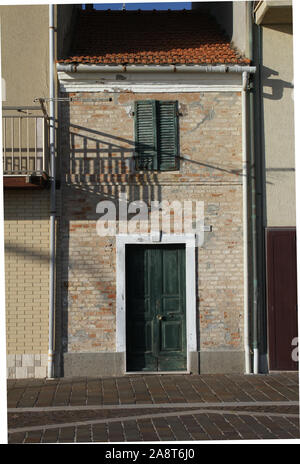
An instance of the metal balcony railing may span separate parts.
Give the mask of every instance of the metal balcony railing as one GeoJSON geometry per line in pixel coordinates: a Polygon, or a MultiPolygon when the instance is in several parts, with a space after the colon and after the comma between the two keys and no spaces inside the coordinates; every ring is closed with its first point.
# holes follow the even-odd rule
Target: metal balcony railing
{"type": "Polygon", "coordinates": [[[44,173],[49,173],[48,127],[48,119],[46,115],[37,115],[32,113],[41,110],[37,107],[3,107],[2,123],[3,159],[3,172],[4,176],[40,176],[44,173]]]}

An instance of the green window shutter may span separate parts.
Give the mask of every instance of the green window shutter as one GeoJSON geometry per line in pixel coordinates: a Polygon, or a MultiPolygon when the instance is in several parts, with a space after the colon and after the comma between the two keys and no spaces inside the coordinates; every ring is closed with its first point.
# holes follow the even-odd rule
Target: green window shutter
{"type": "Polygon", "coordinates": [[[163,171],[178,169],[178,103],[175,101],[160,101],[158,104],[157,120],[158,136],[158,157],[159,169],[163,171]]]}
{"type": "Polygon", "coordinates": [[[147,101],[139,101],[135,102],[135,132],[136,154],[136,168],[142,170],[155,170],[158,168],[157,163],[158,160],[157,155],[157,140],[156,117],[156,101],[149,100],[147,101]]]}

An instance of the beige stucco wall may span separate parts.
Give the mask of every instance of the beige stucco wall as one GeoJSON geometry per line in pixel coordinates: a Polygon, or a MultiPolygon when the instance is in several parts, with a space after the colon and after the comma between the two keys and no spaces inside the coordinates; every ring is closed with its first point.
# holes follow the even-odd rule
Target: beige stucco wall
{"type": "Polygon", "coordinates": [[[263,61],[262,74],[263,96],[263,123],[266,172],[266,226],[295,226],[296,216],[295,193],[295,164],[294,141],[294,111],[293,88],[293,38],[291,25],[277,25],[272,27],[263,26],[262,31],[263,61]]]}
{"type": "MultiPolygon", "coordinates": [[[[5,80],[6,88],[6,100],[2,103],[6,106],[25,105],[32,106],[34,97],[49,97],[49,5],[11,5],[9,6],[0,6],[2,54],[2,76],[5,80]]],[[[68,51],[72,37],[72,27],[77,5],[59,5],[54,7],[54,22],[58,26],[55,32],[56,53],[59,57],[68,51]]]]}
{"type": "Polygon", "coordinates": [[[33,99],[36,97],[46,97],[49,95],[48,78],[48,5],[16,5],[12,6],[0,6],[2,40],[2,76],[5,80],[6,84],[6,100],[3,105],[33,105],[33,99]]]}

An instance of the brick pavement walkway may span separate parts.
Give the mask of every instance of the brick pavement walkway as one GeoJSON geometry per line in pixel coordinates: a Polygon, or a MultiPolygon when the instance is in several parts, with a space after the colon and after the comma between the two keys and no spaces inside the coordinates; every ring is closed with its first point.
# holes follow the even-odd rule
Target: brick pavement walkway
{"type": "Polygon", "coordinates": [[[269,375],[134,375],[117,378],[79,378],[46,380],[42,379],[8,380],[8,443],[62,443],[85,442],[161,442],[206,440],[299,439],[299,396],[298,373],[280,373],[269,375]]]}

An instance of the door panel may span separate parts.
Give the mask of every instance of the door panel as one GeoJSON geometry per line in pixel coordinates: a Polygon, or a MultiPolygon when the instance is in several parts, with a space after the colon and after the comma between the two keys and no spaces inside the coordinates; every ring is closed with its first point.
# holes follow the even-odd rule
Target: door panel
{"type": "Polygon", "coordinates": [[[144,367],[147,370],[156,370],[157,366],[157,359],[153,355],[154,326],[153,311],[150,288],[150,275],[149,271],[151,264],[151,257],[148,251],[143,249],[142,247],[138,247],[134,250],[128,247],[126,251],[126,285],[127,305],[130,309],[126,323],[127,331],[126,335],[127,345],[127,351],[130,356],[130,361],[132,357],[134,353],[134,366],[131,365],[131,360],[127,367],[131,370],[135,369],[142,371],[144,367]]]}
{"type": "Polygon", "coordinates": [[[292,359],[292,352],[294,348],[292,341],[297,335],[297,280],[296,257],[296,233],[295,229],[269,229],[267,232],[267,264],[268,298],[268,318],[269,340],[269,354],[270,370],[297,370],[299,364],[292,359]]]}
{"type": "Polygon", "coordinates": [[[181,351],[182,349],[181,325],[180,321],[162,321],[161,326],[161,352],[166,352],[164,353],[175,351],[181,351]]]}
{"type": "Polygon", "coordinates": [[[127,245],[126,250],[126,350],[127,371],[136,371],[140,370],[157,371],[186,370],[186,327],[185,304],[185,247],[180,245],[127,245]]]}
{"type": "Polygon", "coordinates": [[[160,286],[161,312],[160,329],[158,361],[158,369],[162,371],[167,370],[175,370],[186,369],[186,339],[185,290],[185,248],[170,247],[160,251],[161,267],[160,286]]]}

